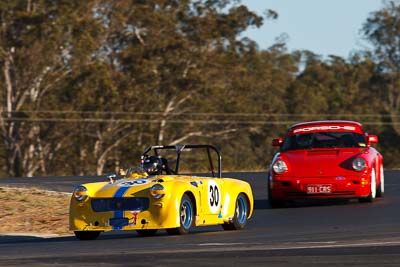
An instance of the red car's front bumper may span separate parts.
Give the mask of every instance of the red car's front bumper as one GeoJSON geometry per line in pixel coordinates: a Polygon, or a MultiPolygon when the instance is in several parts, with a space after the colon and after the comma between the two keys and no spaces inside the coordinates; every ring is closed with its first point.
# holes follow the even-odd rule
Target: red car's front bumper
{"type": "Polygon", "coordinates": [[[360,175],[331,177],[309,177],[311,178],[304,177],[274,177],[269,180],[270,193],[273,199],[278,200],[309,199],[321,199],[344,198],[350,198],[367,197],[371,192],[370,176],[365,174],[360,175]]]}

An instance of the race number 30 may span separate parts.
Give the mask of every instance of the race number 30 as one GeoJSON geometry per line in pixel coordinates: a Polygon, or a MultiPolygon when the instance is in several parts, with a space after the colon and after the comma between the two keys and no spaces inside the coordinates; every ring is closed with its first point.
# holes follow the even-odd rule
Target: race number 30
{"type": "Polygon", "coordinates": [[[220,191],[218,184],[214,181],[210,180],[208,183],[208,202],[211,213],[217,213],[220,205],[221,194],[220,191]]]}
{"type": "Polygon", "coordinates": [[[129,187],[143,185],[151,182],[150,181],[149,179],[134,179],[136,180],[128,181],[124,181],[116,184],[119,186],[122,187],[129,187]]]}

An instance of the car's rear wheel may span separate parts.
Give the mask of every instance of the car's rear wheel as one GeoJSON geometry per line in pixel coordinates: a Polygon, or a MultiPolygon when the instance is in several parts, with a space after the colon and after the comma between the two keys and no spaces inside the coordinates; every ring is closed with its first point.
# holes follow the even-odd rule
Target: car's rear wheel
{"type": "Polygon", "coordinates": [[[372,169],[371,172],[370,192],[370,193],[367,197],[359,199],[359,202],[373,202],[376,197],[377,192],[376,179],[376,174],[375,169],[372,169]]]}
{"type": "Polygon", "coordinates": [[[181,200],[179,212],[180,224],[180,226],[176,228],[172,228],[166,229],[167,233],[171,235],[173,235],[188,234],[193,224],[194,212],[194,207],[192,202],[189,196],[185,194],[183,196],[181,200]]]}
{"type": "Polygon", "coordinates": [[[249,210],[249,204],[246,196],[242,193],[240,193],[237,198],[236,200],[235,213],[232,219],[232,222],[224,224],[222,226],[224,230],[240,230],[244,228],[246,224],[249,210]]]}
{"type": "Polygon", "coordinates": [[[98,231],[74,231],[75,236],[79,239],[82,240],[93,240],[97,238],[100,234],[102,232],[98,231]]]}
{"type": "Polygon", "coordinates": [[[141,236],[154,236],[156,234],[157,230],[158,229],[145,229],[141,230],[136,230],[137,233],[141,236]]]}
{"type": "Polygon", "coordinates": [[[376,196],[378,198],[383,197],[384,195],[384,172],[383,165],[381,165],[380,170],[380,183],[377,189],[376,196]]]}

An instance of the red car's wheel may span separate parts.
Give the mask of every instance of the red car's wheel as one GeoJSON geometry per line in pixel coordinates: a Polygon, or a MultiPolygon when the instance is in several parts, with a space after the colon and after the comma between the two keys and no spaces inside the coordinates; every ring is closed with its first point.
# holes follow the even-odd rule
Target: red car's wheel
{"type": "Polygon", "coordinates": [[[380,182],[378,188],[377,187],[376,197],[379,198],[384,196],[384,172],[383,165],[381,165],[380,170],[380,182]]]}
{"type": "Polygon", "coordinates": [[[376,174],[375,169],[372,169],[371,172],[370,193],[367,197],[358,199],[361,202],[373,202],[376,197],[377,193],[376,178],[376,174]]]}

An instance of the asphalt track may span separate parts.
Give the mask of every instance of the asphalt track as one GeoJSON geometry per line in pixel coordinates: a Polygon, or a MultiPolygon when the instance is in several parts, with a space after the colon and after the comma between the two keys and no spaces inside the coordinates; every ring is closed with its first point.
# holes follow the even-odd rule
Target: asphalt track
{"type": "MultiPolygon", "coordinates": [[[[138,237],[135,232],[114,232],[102,234],[96,241],[79,241],[73,236],[50,238],[44,238],[24,236],[0,236],[0,266],[177,266],[344,266],[400,266],[400,171],[385,171],[385,197],[372,203],[360,203],[356,201],[315,203],[302,203],[279,209],[270,209],[267,203],[266,173],[230,173],[222,176],[239,178],[250,182],[255,196],[255,213],[243,231],[224,231],[219,226],[194,228],[191,234],[183,236],[168,236],[163,230],[153,237],[138,237]]],[[[98,177],[53,177],[51,178],[0,179],[0,185],[25,187],[36,186],[58,191],[71,191],[73,187],[81,181],[98,180],[98,177]]]]}

